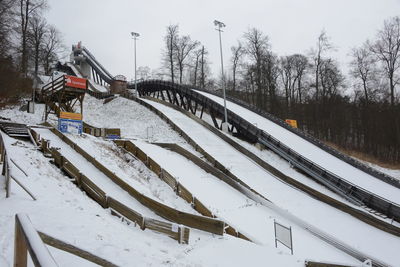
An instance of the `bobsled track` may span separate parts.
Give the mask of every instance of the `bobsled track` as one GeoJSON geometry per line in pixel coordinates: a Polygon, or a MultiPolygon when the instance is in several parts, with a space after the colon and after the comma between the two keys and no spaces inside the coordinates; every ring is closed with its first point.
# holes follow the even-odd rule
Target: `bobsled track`
{"type": "MultiPolygon", "coordinates": [[[[127,206],[135,207],[140,213],[160,221],[165,218],[172,222],[207,231],[212,225],[218,229],[210,232],[221,234],[222,227],[224,232],[243,239],[263,244],[266,240],[258,236],[261,232],[265,236],[262,224],[253,223],[250,228],[245,220],[257,221],[260,216],[266,217],[270,214],[297,226],[305,239],[312,240],[306,235],[311,234],[336,249],[361,261],[371,259],[373,266],[390,266],[384,262],[395,259],[395,251],[399,246],[400,224],[400,181],[365,165],[327,146],[318,140],[297,129],[292,128],[278,118],[233,98],[227,98],[229,134],[221,131],[224,120],[223,100],[217,93],[194,87],[161,80],[147,80],[136,83],[138,96],[128,91],[120,95],[148,108],[172,126],[194,149],[202,155],[202,159],[181,147],[170,144],[151,144],[130,140],[115,142],[124,152],[136,156],[169,185],[201,215],[187,214],[189,221],[183,221],[177,217],[169,217],[155,208],[146,206],[139,198],[133,199],[129,195],[118,196],[118,186],[109,184],[108,177],[102,178],[104,182],[92,182],[93,187],[100,185],[103,206],[110,206],[107,199],[118,199],[127,206]],[[273,152],[308,178],[308,183],[287,175],[237,141],[235,137],[273,152]],[[221,198],[234,201],[228,209],[235,209],[239,203],[260,203],[262,207],[242,208],[243,221],[226,209],[227,202],[210,196],[209,188],[215,188],[215,195],[219,193],[221,198]],[[186,176],[178,169],[186,164],[193,169],[193,175],[200,179],[207,173],[219,179],[203,181],[197,185],[191,177],[187,180],[173,178],[186,176]],[[361,237],[367,233],[367,242],[376,242],[373,250],[370,245],[357,242],[352,237],[361,237]],[[393,245],[394,250],[376,251],[380,243],[393,245]],[[347,227],[353,232],[343,231],[343,227],[347,227]],[[314,214],[313,208],[322,212],[314,214]],[[182,158],[190,159],[190,164],[182,158]],[[286,199],[290,194],[291,200],[286,199]]],[[[102,100],[114,95],[106,91],[115,79],[96,59],[87,48],[73,46],[75,62],[59,65],[59,70],[83,78],[82,61],[92,68],[89,80],[90,95],[102,100]]],[[[61,157],[81,165],[73,151],[58,140],[56,133],[45,130],[36,130],[63,148],[61,157]]],[[[128,83],[128,89],[134,89],[136,85],[128,83]]],[[[93,174],[98,172],[94,166],[93,174]]]]}

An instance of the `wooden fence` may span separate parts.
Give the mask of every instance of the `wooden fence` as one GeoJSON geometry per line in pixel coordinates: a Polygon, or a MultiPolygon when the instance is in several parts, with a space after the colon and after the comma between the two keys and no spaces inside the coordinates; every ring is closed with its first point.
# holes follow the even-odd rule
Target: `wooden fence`
{"type": "MultiPolygon", "coordinates": [[[[305,264],[306,267],[351,267],[353,266],[338,264],[328,263],[316,262],[306,261],[305,264]]],[[[369,265],[365,265],[363,266],[367,266],[369,265]]]]}
{"type": "Polygon", "coordinates": [[[56,129],[50,129],[55,134],[96,167],[115,183],[141,203],[152,210],[160,216],[177,223],[186,225],[190,227],[220,235],[223,235],[224,223],[222,221],[175,210],[142,194],[116,175],[81,148],[56,129]]]}
{"type": "Polygon", "coordinates": [[[18,179],[11,175],[10,168],[10,162],[12,163],[18,168],[27,176],[26,172],[20,168],[21,167],[16,164],[16,162],[9,158],[7,154],[7,150],[6,150],[2,134],[3,134],[0,130],[0,163],[3,163],[2,172],[2,174],[5,178],[5,184],[6,198],[10,198],[11,186],[11,180],[14,180],[33,200],[37,200],[37,199],[33,193],[18,179]]]}
{"type": "MultiPolygon", "coordinates": [[[[131,154],[141,161],[163,181],[171,187],[176,193],[179,196],[187,202],[192,205],[193,208],[201,214],[208,217],[216,218],[216,216],[197,198],[186,188],[178,182],[176,178],[172,176],[169,172],[162,168],[155,160],[150,157],[143,151],[133,143],[129,141],[123,140],[115,140],[114,142],[120,147],[131,154]]],[[[225,233],[250,241],[250,239],[229,225],[225,224],[225,233]]],[[[195,156],[191,154],[192,158],[196,158],[200,161],[209,166],[209,165],[195,156]]],[[[204,166],[200,166],[209,173],[211,171],[204,166]]]]}
{"type": "Polygon", "coordinates": [[[179,242],[179,243],[188,244],[189,240],[189,235],[190,229],[182,226],[178,226],[175,224],[163,222],[144,217],[141,214],[126,206],[120,202],[109,196],[90,179],[85,175],[66,158],[56,149],[52,147],[49,147],[49,142],[43,139],[41,141],[41,148],[44,153],[50,154],[53,159],[55,164],[61,169],[66,172],[69,176],[75,180],[75,183],[93,199],[104,208],[109,208],[117,215],[122,216],[140,226],[143,231],[147,228],[163,234],[166,234],[179,242]],[[154,225],[160,225],[158,227],[154,225]]]}
{"type": "Polygon", "coordinates": [[[43,266],[49,267],[54,266],[54,267],[59,266],[54,259],[45,245],[46,244],[65,251],[99,265],[109,267],[115,267],[118,266],[89,252],[68,243],[60,240],[38,231],[34,228],[28,216],[24,214],[16,214],[15,219],[15,230],[14,253],[14,266],[21,267],[27,267],[28,251],[32,261],[36,267],[43,266]]]}
{"type": "Polygon", "coordinates": [[[107,137],[116,138],[120,138],[121,136],[121,132],[119,128],[101,128],[95,127],[85,122],[83,122],[83,131],[84,133],[92,135],[96,137],[104,137],[109,138],[107,137]]]}

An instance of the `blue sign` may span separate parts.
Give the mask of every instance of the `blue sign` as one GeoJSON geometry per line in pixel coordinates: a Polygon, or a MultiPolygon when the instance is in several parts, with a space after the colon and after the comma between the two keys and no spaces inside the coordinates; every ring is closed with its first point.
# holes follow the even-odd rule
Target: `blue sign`
{"type": "Polygon", "coordinates": [[[122,138],[118,135],[116,135],[110,134],[106,136],[106,139],[113,140],[117,139],[121,139],[122,138]]]}
{"type": "Polygon", "coordinates": [[[59,118],[58,121],[58,130],[62,132],[62,133],[81,134],[82,134],[83,126],[83,124],[81,120],[79,120],[63,119],[59,118]]]}

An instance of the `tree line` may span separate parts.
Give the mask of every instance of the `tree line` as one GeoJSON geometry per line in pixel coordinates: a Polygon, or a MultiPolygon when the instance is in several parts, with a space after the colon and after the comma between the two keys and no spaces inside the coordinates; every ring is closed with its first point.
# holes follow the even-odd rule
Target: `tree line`
{"type": "Polygon", "coordinates": [[[57,28],[47,22],[43,15],[49,7],[46,0],[0,0],[0,95],[3,99],[12,98],[17,99],[31,90],[33,81],[36,76],[42,74],[49,75],[53,63],[57,62],[59,53],[63,51],[64,47],[62,43],[61,35],[57,28]]]}
{"type": "MultiPolygon", "coordinates": [[[[272,50],[269,37],[258,28],[249,28],[231,48],[230,65],[225,75],[227,94],[236,97],[275,115],[282,119],[297,119],[300,128],[318,138],[347,150],[359,151],[382,161],[392,163],[400,163],[400,100],[399,96],[400,74],[400,17],[393,17],[384,21],[382,28],[378,30],[375,36],[349,51],[350,58],[349,73],[343,73],[343,68],[331,54],[336,48],[326,31],[321,31],[316,40],[315,45],[306,52],[283,56],[279,56],[272,50]]],[[[213,90],[220,90],[219,82],[212,77],[210,73],[207,49],[197,41],[192,41],[189,35],[180,36],[178,25],[169,25],[164,38],[163,63],[164,73],[174,82],[191,84],[213,90]]]]}

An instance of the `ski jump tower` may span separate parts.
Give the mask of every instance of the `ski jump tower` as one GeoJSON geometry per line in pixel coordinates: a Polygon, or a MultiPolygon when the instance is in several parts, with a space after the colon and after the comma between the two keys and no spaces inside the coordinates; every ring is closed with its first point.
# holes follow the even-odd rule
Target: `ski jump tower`
{"type": "Polygon", "coordinates": [[[81,42],[76,45],[72,45],[71,61],[74,65],[78,67],[83,77],[87,79],[92,80],[96,83],[106,87],[110,88],[111,93],[121,93],[127,89],[127,83],[126,78],[122,75],[112,76],[96,59],[89,51],[88,49],[83,46],[81,42]]]}

